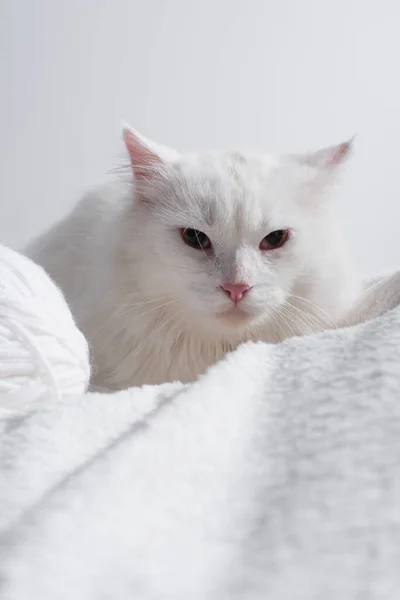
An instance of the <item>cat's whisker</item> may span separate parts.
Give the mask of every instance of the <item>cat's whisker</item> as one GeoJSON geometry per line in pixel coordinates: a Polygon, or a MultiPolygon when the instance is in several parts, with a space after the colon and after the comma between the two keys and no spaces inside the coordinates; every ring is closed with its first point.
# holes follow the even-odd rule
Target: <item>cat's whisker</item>
{"type": "Polygon", "coordinates": [[[197,221],[199,220],[199,214],[196,214],[194,210],[189,207],[185,207],[187,208],[183,210],[181,206],[177,206],[175,202],[171,202],[170,204],[164,204],[160,209],[160,216],[165,215],[172,216],[175,223],[176,220],[177,212],[179,212],[180,217],[186,217],[190,220],[197,221]]]}
{"type": "MultiPolygon", "coordinates": [[[[101,346],[96,353],[97,355],[101,355],[101,354],[113,339],[119,335],[128,325],[131,325],[140,319],[152,312],[156,310],[160,310],[177,302],[177,300],[172,300],[165,303],[154,307],[137,315],[132,319],[125,320],[123,324],[115,330],[106,338],[101,346]]],[[[117,317],[126,316],[127,313],[123,313],[122,315],[114,315],[117,317]]]]}
{"type": "Polygon", "coordinates": [[[288,316],[290,317],[291,315],[286,315],[284,307],[281,304],[278,309],[275,314],[276,314],[277,318],[282,318],[284,324],[288,329],[292,336],[296,337],[296,333],[292,327],[290,322],[287,319],[288,316]]]}
{"type": "Polygon", "coordinates": [[[323,314],[328,320],[332,320],[331,316],[316,303],[307,298],[293,294],[290,294],[288,298],[289,300],[292,299],[300,301],[305,303],[309,305],[313,308],[314,308],[323,314]]]}
{"type": "MultiPolygon", "coordinates": [[[[129,303],[121,304],[116,304],[115,307],[118,308],[135,308],[139,306],[147,305],[156,303],[163,299],[163,297],[156,297],[158,298],[148,299],[144,300],[140,302],[129,303]]],[[[137,294],[138,297],[143,297],[139,294],[137,294]]]]}
{"type": "Polygon", "coordinates": [[[259,338],[259,334],[253,325],[251,325],[250,324],[249,329],[252,335],[253,336],[252,341],[257,342],[259,338]]]}
{"type": "Polygon", "coordinates": [[[312,333],[326,329],[327,325],[319,316],[303,310],[289,302],[285,304],[286,308],[292,315],[295,320],[296,316],[304,322],[308,328],[307,333],[312,333]],[[296,314],[292,314],[294,310],[296,314]]]}
{"type": "MultiPolygon", "coordinates": [[[[283,339],[288,336],[286,332],[279,321],[279,312],[274,309],[270,315],[270,317],[272,320],[278,327],[281,332],[282,336],[282,340],[283,339]]],[[[266,295],[265,290],[263,296],[263,300],[266,304],[266,295]]]]}
{"type": "Polygon", "coordinates": [[[177,318],[181,314],[183,313],[183,309],[176,314],[173,314],[170,318],[165,321],[158,327],[154,330],[150,332],[147,336],[140,341],[139,344],[128,353],[127,357],[134,359],[139,352],[144,343],[148,342],[149,339],[158,333],[167,325],[177,318]]]}
{"type": "MultiPolygon", "coordinates": [[[[157,304],[158,307],[165,306],[159,302],[167,299],[167,297],[160,297],[152,300],[135,303],[129,303],[122,305],[116,305],[117,310],[113,314],[111,317],[111,320],[119,320],[133,312],[138,308],[142,306],[147,307],[151,305],[157,304]],[[119,310],[123,308],[125,310],[119,310]]],[[[97,328],[97,332],[104,330],[109,328],[109,324],[110,322],[106,320],[100,324],[97,328]]],[[[168,301],[170,300],[168,297],[168,301]]]]}
{"type": "Polygon", "coordinates": [[[293,294],[290,294],[289,299],[288,298],[289,302],[291,298],[305,303],[309,305],[317,310],[325,317],[329,324],[333,325],[334,328],[337,328],[338,326],[334,319],[323,309],[319,305],[312,301],[304,297],[293,294]]]}
{"type": "Polygon", "coordinates": [[[297,316],[300,322],[305,325],[305,330],[300,332],[303,334],[312,333],[320,329],[320,323],[317,318],[312,319],[312,315],[306,313],[295,306],[285,301],[283,308],[287,316],[291,317],[294,322],[296,319],[296,317],[293,313],[293,309],[298,313],[297,316]]]}
{"type": "MultiPolygon", "coordinates": [[[[270,317],[273,321],[278,327],[282,335],[282,340],[287,336],[286,332],[279,321],[276,315],[275,315],[273,311],[270,316],[270,317]]],[[[274,340],[277,341],[281,341],[279,340],[274,340]]]]}
{"type": "Polygon", "coordinates": [[[320,330],[322,326],[324,329],[324,322],[315,315],[306,312],[286,301],[283,304],[288,312],[294,317],[291,311],[296,311],[296,312],[309,329],[309,333],[320,330]]]}
{"type": "Polygon", "coordinates": [[[292,335],[297,336],[301,330],[301,323],[305,324],[304,323],[303,319],[300,323],[294,319],[294,315],[283,305],[280,306],[280,311],[281,315],[285,317],[285,322],[289,327],[290,325],[290,331],[292,335]]]}

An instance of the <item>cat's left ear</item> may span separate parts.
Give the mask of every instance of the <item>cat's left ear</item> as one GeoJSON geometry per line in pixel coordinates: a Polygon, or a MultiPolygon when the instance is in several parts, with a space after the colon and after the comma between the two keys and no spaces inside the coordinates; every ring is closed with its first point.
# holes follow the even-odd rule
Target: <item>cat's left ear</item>
{"type": "Polygon", "coordinates": [[[328,173],[336,170],[336,168],[345,163],[351,154],[352,149],[353,147],[354,137],[349,140],[341,143],[337,145],[328,147],[317,151],[302,155],[298,155],[297,157],[300,162],[311,167],[313,167],[321,171],[328,173]]]}
{"type": "Polygon", "coordinates": [[[160,172],[164,166],[175,161],[179,158],[179,153],[174,150],[148,140],[125,123],[123,125],[123,137],[129,156],[134,176],[136,180],[150,179],[156,174],[160,172]]]}

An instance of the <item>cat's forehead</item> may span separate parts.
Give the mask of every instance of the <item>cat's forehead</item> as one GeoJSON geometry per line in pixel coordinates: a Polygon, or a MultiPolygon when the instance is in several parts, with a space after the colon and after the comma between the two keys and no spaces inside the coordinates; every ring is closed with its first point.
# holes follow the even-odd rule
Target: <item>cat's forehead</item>
{"type": "Polygon", "coordinates": [[[243,229],[261,227],[271,219],[271,212],[282,210],[282,196],[290,196],[292,187],[285,165],[275,156],[255,156],[240,152],[230,152],[228,153],[214,153],[186,157],[174,166],[172,180],[173,192],[178,208],[180,203],[185,212],[191,215],[193,220],[200,225],[204,223],[208,228],[235,225],[243,229]]]}
{"type": "Polygon", "coordinates": [[[270,176],[280,166],[282,161],[272,155],[255,155],[238,151],[232,151],[230,152],[211,152],[202,154],[190,155],[183,155],[181,159],[175,163],[175,171],[177,176],[183,179],[198,181],[202,179],[211,186],[213,185],[217,187],[223,184],[227,186],[241,186],[248,187],[251,181],[261,180],[270,176]]]}

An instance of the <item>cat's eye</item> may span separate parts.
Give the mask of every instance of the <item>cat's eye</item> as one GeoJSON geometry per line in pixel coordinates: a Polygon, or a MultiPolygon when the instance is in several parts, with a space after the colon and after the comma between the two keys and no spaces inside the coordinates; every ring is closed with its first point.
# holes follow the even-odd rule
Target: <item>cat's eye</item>
{"type": "Polygon", "coordinates": [[[262,250],[271,250],[279,248],[284,245],[287,241],[289,237],[289,231],[286,229],[277,230],[272,232],[263,238],[263,239],[260,243],[259,248],[262,250]]]}
{"type": "Polygon", "coordinates": [[[211,242],[206,234],[198,230],[189,228],[181,229],[181,235],[184,242],[189,246],[196,249],[202,250],[206,250],[211,248],[211,242]]]}

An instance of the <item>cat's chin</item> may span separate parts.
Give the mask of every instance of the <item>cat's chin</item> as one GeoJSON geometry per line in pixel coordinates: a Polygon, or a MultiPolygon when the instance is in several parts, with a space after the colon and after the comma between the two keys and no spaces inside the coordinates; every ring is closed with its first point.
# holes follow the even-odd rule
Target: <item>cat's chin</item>
{"type": "Polygon", "coordinates": [[[249,311],[244,309],[239,306],[232,306],[232,307],[224,311],[217,313],[218,320],[222,322],[231,326],[243,326],[248,325],[250,321],[254,320],[254,315],[249,311]]]}

